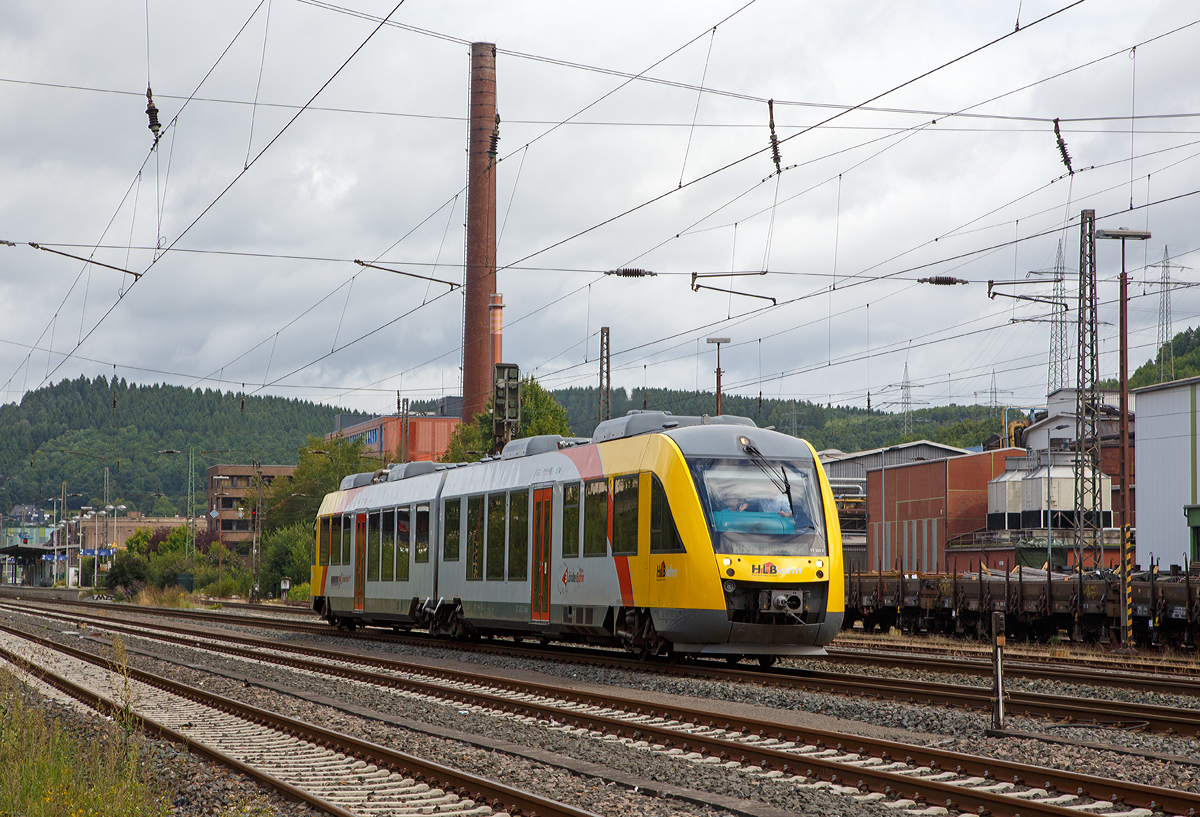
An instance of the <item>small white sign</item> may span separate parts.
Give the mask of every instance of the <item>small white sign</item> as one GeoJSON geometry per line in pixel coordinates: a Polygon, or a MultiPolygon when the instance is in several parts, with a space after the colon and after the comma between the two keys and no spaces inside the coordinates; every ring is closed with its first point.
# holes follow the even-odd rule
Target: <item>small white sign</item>
{"type": "Polygon", "coordinates": [[[238,519],[242,519],[244,515],[244,509],[240,507],[239,507],[236,512],[237,516],[238,519]]]}
{"type": "Polygon", "coordinates": [[[211,518],[215,519],[219,516],[219,512],[215,509],[212,509],[209,514],[211,518]]]}

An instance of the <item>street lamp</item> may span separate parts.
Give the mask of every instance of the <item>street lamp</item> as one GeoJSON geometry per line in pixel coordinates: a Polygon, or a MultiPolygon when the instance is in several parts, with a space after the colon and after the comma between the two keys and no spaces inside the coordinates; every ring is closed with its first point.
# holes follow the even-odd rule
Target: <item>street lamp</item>
{"type": "Polygon", "coordinates": [[[101,548],[99,546],[100,541],[99,526],[100,517],[107,517],[107,512],[103,510],[93,512],[94,524],[94,545],[95,543],[93,558],[93,581],[92,588],[94,593],[98,580],[98,571],[99,557],[101,548]]]}
{"type": "Polygon", "coordinates": [[[721,386],[722,370],[720,364],[720,350],[721,344],[727,344],[731,342],[731,339],[727,337],[718,337],[714,338],[707,338],[706,342],[717,346],[716,390],[716,415],[721,417],[722,411],[722,391],[721,386]]]}
{"type": "Polygon", "coordinates": [[[1120,366],[1119,377],[1120,399],[1119,407],[1121,496],[1122,502],[1121,557],[1123,637],[1127,647],[1130,624],[1128,618],[1129,578],[1127,569],[1131,503],[1130,498],[1128,401],[1129,397],[1128,370],[1128,328],[1127,305],[1128,277],[1126,270],[1126,241],[1131,240],[1147,240],[1151,238],[1150,231],[1119,228],[1108,230],[1096,230],[1096,238],[1120,240],[1122,263],[1120,281],[1119,310],[1120,338],[1120,366]]]}
{"type": "Polygon", "coordinates": [[[1120,228],[1108,230],[1096,230],[1096,238],[1121,240],[1122,257],[1119,303],[1120,361],[1119,381],[1120,395],[1120,465],[1123,533],[1130,526],[1129,465],[1129,442],[1128,409],[1129,390],[1128,381],[1128,319],[1127,315],[1128,285],[1128,276],[1126,270],[1126,241],[1131,240],[1148,240],[1152,236],[1149,231],[1120,228]]]}

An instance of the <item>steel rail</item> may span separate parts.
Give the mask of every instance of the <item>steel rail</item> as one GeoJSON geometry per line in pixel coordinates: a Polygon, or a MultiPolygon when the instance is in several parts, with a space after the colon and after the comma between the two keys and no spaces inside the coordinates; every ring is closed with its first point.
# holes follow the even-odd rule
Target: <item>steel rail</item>
{"type": "MultiPolygon", "coordinates": [[[[1006,655],[1004,665],[1005,676],[1120,688],[1127,688],[1171,694],[1200,696],[1200,676],[1160,675],[1116,669],[1075,667],[1058,664],[1034,662],[1010,658],[1006,655]]],[[[827,654],[831,660],[842,663],[876,666],[886,665],[932,671],[988,676],[993,672],[992,661],[988,658],[957,656],[901,651],[827,647],[827,654]]]]}
{"type": "MultiPolygon", "coordinates": [[[[249,616],[220,615],[153,608],[138,608],[129,615],[149,613],[161,617],[184,617],[198,620],[285,631],[339,636],[352,639],[484,652],[561,662],[566,661],[644,672],[649,671],[701,679],[754,684],[796,691],[816,690],[838,694],[852,694],[907,702],[982,711],[990,710],[992,697],[990,688],[930,681],[886,678],[805,669],[777,668],[763,671],[718,666],[715,662],[647,663],[614,652],[565,646],[551,648],[526,646],[509,642],[461,642],[410,634],[400,635],[381,630],[356,633],[336,631],[324,624],[313,625],[249,616]]],[[[1005,698],[1008,714],[1049,718],[1062,722],[1145,729],[1165,734],[1200,735],[1200,710],[1010,690],[1005,698]]],[[[94,604],[76,602],[72,604],[97,609],[94,604]]]]}
{"type": "MultiPolygon", "coordinates": [[[[334,817],[361,817],[277,778],[171,728],[142,716],[137,716],[141,728],[166,740],[186,746],[189,751],[203,756],[216,763],[226,766],[275,790],[292,800],[305,803],[334,817]]],[[[100,695],[22,657],[0,646],[0,657],[32,676],[77,700],[86,706],[111,717],[121,716],[121,707],[100,695]]],[[[25,634],[17,633],[21,638],[29,638],[25,634]]]]}
{"type": "MultiPolygon", "coordinates": [[[[412,776],[417,780],[473,800],[489,804],[492,808],[535,817],[599,817],[592,812],[577,808],[456,769],[309,723],[297,720],[203,690],[133,667],[123,669],[133,679],[246,720],[270,727],[366,761],[384,765],[412,776]]],[[[0,624],[0,631],[110,670],[112,665],[102,657],[0,624]]],[[[338,813],[350,815],[338,809],[338,813]]]]}
{"type": "MultiPolygon", "coordinates": [[[[292,644],[283,644],[227,633],[208,633],[206,637],[253,645],[255,649],[196,642],[195,632],[190,637],[153,635],[156,639],[244,658],[447,699],[453,702],[527,714],[613,734],[653,734],[669,749],[674,741],[684,740],[683,750],[701,737],[683,737],[678,729],[651,726],[565,708],[513,700],[502,695],[445,688],[443,681],[489,686],[513,693],[627,712],[635,707],[638,715],[721,729],[823,747],[836,746],[837,751],[877,757],[885,761],[901,757],[909,764],[1028,785],[1100,799],[1118,799],[1127,804],[1151,809],[1164,808],[1180,814],[1200,812],[1200,795],[1049,768],[825,730],[788,726],[761,719],[717,715],[711,711],[672,705],[647,705],[618,696],[598,693],[571,693],[554,685],[485,676],[478,672],[436,668],[411,662],[292,644]],[[332,662],[359,664],[428,677],[428,682],[339,666],[332,662]],[[263,650],[301,654],[319,660],[313,661],[272,654],[263,650]]],[[[740,762],[768,762],[776,769],[795,770],[791,763],[823,760],[779,751],[746,755],[747,744],[713,739],[698,749],[720,757],[733,757],[731,745],[743,754],[740,762]]],[[[823,764],[835,780],[844,774],[860,775],[862,768],[823,764]]],[[[892,776],[866,784],[896,791],[892,776]]],[[[909,784],[932,782],[907,775],[897,775],[909,784]]],[[[970,791],[947,782],[956,792],[970,791]]],[[[121,631],[135,631],[134,627],[120,626],[121,631]]]]}

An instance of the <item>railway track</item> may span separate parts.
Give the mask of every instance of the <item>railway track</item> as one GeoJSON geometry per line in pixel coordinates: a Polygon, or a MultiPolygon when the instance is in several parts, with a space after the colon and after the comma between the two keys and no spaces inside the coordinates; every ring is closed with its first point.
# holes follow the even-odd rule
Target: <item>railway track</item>
{"type": "MultiPolygon", "coordinates": [[[[932,705],[986,711],[993,706],[990,687],[889,678],[780,667],[765,671],[728,667],[716,662],[689,662],[680,664],[652,663],[653,672],[737,683],[748,683],[783,689],[848,694],[932,705]]],[[[1010,690],[1006,697],[1006,711],[1011,715],[1024,715],[1064,722],[1150,730],[1159,733],[1200,737],[1200,710],[1010,690]]],[[[381,629],[339,634],[361,640],[479,651],[551,661],[567,661],[645,673],[648,665],[617,652],[565,647],[546,648],[508,642],[448,642],[421,636],[392,634],[381,629]]],[[[275,617],[245,616],[204,612],[137,608],[119,613],[185,617],[189,619],[290,632],[314,633],[327,637],[335,632],[325,624],[285,621],[275,617]]],[[[118,611],[82,602],[93,612],[91,620],[102,624],[118,611]]],[[[187,633],[189,628],[162,624],[163,630],[187,633]]]]}
{"type": "MultiPolygon", "coordinates": [[[[1005,653],[1011,658],[1032,663],[1053,665],[1068,662],[1073,666],[1105,670],[1127,670],[1162,676],[1200,676],[1200,656],[1169,656],[1137,649],[1126,652],[1103,652],[1094,647],[1080,648],[1069,645],[1056,648],[1029,646],[1010,641],[1005,653]]],[[[870,636],[843,630],[831,645],[834,650],[849,649],[862,649],[927,656],[986,657],[990,655],[990,645],[977,642],[939,642],[921,638],[907,638],[895,639],[884,636],[870,636]]]]}
{"type": "Polygon", "coordinates": [[[358,817],[386,813],[477,816],[499,813],[545,817],[596,817],[592,813],[360,739],[286,717],[131,667],[115,668],[103,657],[0,625],[0,657],[26,673],[97,710],[119,718],[133,714],[139,726],[246,774],[286,795],[337,817],[358,817]]]}
{"type": "Polygon", "coordinates": [[[144,625],[101,625],[109,628],[201,650],[217,652],[252,663],[273,663],[306,672],[330,676],[456,707],[668,755],[687,762],[719,764],[774,778],[785,778],[798,787],[832,788],[862,799],[887,799],[893,807],[932,814],[946,811],[1017,815],[1077,815],[1082,811],[1115,817],[1149,817],[1155,811],[1184,815],[1200,811],[1200,795],[1052,769],[822,730],[783,726],[772,721],[734,717],[681,706],[649,706],[618,695],[574,694],[552,685],[483,676],[480,672],[433,669],[420,664],[262,640],[224,632],[177,634],[147,633],[144,625]]]}
{"type": "MultiPolygon", "coordinates": [[[[1011,657],[1005,652],[1004,669],[1008,677],[1040,680],[1147,691],[1200,697],[1200,676],[1179,674],[1159,675],[1113,668],[1086,667],[1036,662],[1011,657]]],[[[886,666],[935,672],[982,676],[991,676],[993,669],[991,658],[960,656],[902,650],[849,648],[829,647],[827,651],[829,658],[836,663],[875,666],[886,666]]]]}

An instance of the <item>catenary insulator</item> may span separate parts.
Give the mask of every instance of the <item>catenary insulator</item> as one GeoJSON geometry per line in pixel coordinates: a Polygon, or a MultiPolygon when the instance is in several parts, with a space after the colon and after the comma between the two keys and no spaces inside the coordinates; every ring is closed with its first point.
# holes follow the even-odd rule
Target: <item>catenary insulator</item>
{"type": "Polygon", "coordinates": [[[146,111],[149,120],[148,127],[157,139],[161,129],[161,125],[158,118],[158,110],[153,101],[151,88],[149,86],[146,93],[148,104],[146,111]]]}
{"type": "Polygon", "coordinates": [[[956,284],[969,284],[968,280],[960,279],[950,276],[933,276],[926,278],[918,279],[918,283],[925,283],[942,286],[952,286],[956,284]]]}
{"type": "Polygon", "coordinates": [[[605,272],[606,275],[615,275],[619,277],[624,277],[637,278],[650,276],[651,277],[656,276],[656,273],[642,268],[621,268],[605,272]]]}
{"type": "Polygon", "coordinates": [[[773,162],[776,168],[776,173],[781,173],[781,158],[778,139],[775,130],[775,125],[773,117],[773,99],[768,100],[769,116],[770,142],[773,162]]]}

